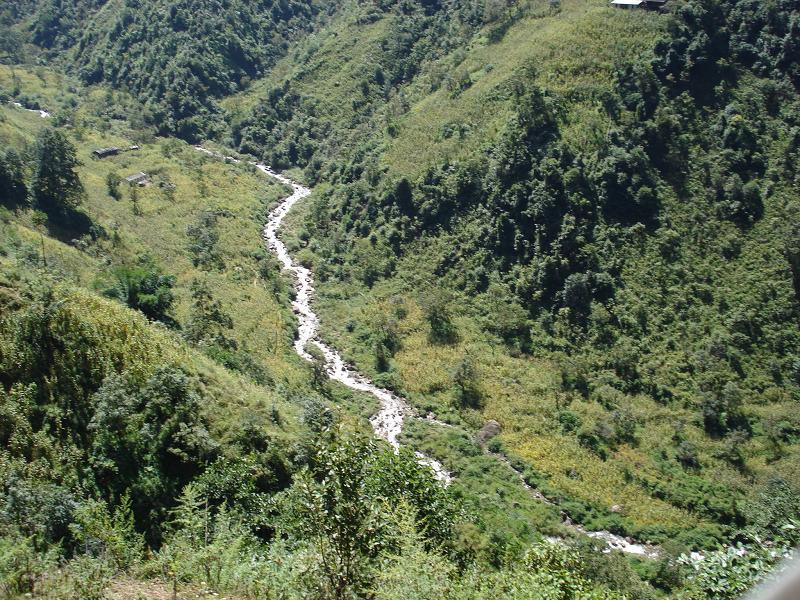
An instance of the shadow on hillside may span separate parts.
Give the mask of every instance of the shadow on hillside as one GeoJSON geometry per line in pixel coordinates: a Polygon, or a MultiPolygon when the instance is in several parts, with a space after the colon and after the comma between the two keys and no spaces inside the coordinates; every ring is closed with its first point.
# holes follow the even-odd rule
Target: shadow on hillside
{"type": "Polygon", "coordinates": [[[74,245],[76,241],[88,235],[94,240],[101,238],[106,237],[105,231],[101,226],[94,224],[90,217],[83,211],[72,209],[64,209],[63,211],[47,214],[47,228],[50,235],[62,242],[74,245]]]}

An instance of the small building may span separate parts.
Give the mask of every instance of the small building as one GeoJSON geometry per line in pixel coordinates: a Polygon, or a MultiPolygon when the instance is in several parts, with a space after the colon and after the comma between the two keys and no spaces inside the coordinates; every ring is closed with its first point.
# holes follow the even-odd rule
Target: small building
{"type": "Polygon", "coordinates": [[[149,183],[149,179],[147,174],[143,172],[140,172],[135,174],[125,177],[125,181],[131,186],[135,185],[140,187],[144,187],[149,183]]]}
{"type": "Polygon", "coordinates": [[[128,151],[136,151],[140,149],[138,145],[131,145],[128,147],[128,151]]]}
{"type": "Polygon", "coordinates": [[[667,0],[612,0],[610,3],[612,7],[624,9],[636,9],[640,8],[652,10],[661,10],[665,5],[667,0]]]}
{"type": "Polygon", "coordinates": [[[92,152],[92,157],[95,159],[100,159],[119,154],[121,148],[115,147],[109,147],[96,149],[92,152]]]}

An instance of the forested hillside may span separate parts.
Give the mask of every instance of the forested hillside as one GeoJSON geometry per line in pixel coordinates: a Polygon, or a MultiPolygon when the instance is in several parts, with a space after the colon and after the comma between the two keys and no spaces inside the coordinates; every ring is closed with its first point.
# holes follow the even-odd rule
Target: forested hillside
{"type": "Polygon", "coordinates": [[[0,594],[82,598],[220,594],[230,597],[410,598],[733,598],[750,588],[797,540],[800,454],[796,405],[800,398],[800,7],[796,1],[670,0],[662,11],[612,10],[604,0],[407,2],[152,0],[18,0],[0,7],[0,572],[0,594]],[[368,434],[376,399],[328,381],[321,360],[307,364],[293,353],[295,288],[260,240],[266,214],[288,191],[248,166],[205,156],[187,143],[199,143],[266,162],[315,188],[289,215],[282,234],[292,255],[313,271],[323,338],[372,380],[405,396],[419,418],[407,418],[399,456],[368,434]],[[639,556],[609,552],[592,531],[623,536],[650,549],[639,556]],[[416,451],[441,462],[454,479],[446,488],[413,458],[416,451]],[[117,147],[117,154],[97,160],[92,149],[117,147]],[[141,171],[142,187],[124,179],[141,171]]]}
{"type": "Polygon", "coordinates": [[[144,107],[144,119],[161,134],[174,134],[191,141],[220,132],[223,119],[216,99],[248,87],[250,81],[262,75],[287,49],[291,41],[307,31],[328,6],[323,0],[302,1],[224,2],[212,0],[165,1],[103,0],[69,1],[54,0],[45,2],[13,2],[4,8],[7,37],[21,41],[27,38],[36,45],[27,51],[10,42],[6,51],[22,59],[42,55],[70,69],[86,84],[102,82],[134,94],[144,107]]]}
{"type": "Polygon", "coordinates": [[[0,67],[0,87],[21,104],[49,106],[52,116],[6,103],[0,109],[2,210],[0,214],[0,365],[3,486],[0,490],[0,580],[3,596],[82,597],[160,596],[176,588],[180,598],[222,592],[240,597],[348,597],[380,587],[386,597],[405,597],[410,586],[420,586],[427,595],[462,597],[492,594],[498,586],[616,598],[620,591],[650,589],[623,559],[601,555],[596,545],[562,526],[557,511],[528,494],[512,471],[494,459],[477,454],[464,432],[458,442],[466,450],[455,457],[475,473],[444,487],[405,448],[400,456],[368,439],[366,417],[375,411],[374,400],[324,382],[317,365],[305,365],[291,349],[295,323],[289,311],[291,289],[259,238],[267,209],[286,191],[249,169],[210,158],[177,139],[159,138],[141,120],[126,121],[124,113],[136,114],[136,100],[105,88],[84,88],[52,70],[0,67]],[[571,537],[574,547],[544,544],[540,531],[571,537]],[[92,150],[113,144],[126,150],[102,159],[93,158],[92,150]],[[130,186],[124,177],[143,171],[150,183],[130,186]]]}
{"type": "MultiPolygon", "coordinates": [[[[443,37],[436,12],[402,19],[395,13],[340,17],[337,34],[317,34],[288,65],[279,64],[266,102],[243,97],[226,102],[236,111],[253,110],[241,129],[241,147],[275,162],[303,166],[308,178],[325,182],[296,228],[298,251],[305,252],[320,281],[320,304],[329,336],[361,366],[447,421],[477,428],[489,417],[503,424],[502,448],[532,468],[531,480],[584,523],[654,539],[707,547],[753,525],[748,505],[777,486],[795,487],[798,327],[796,202],[797,172],[796,5],[698,2],[674,5],[671,15],[620,12],[582,3],[565,3],[558,15],[534,4],[501,11],[489,25],[458,28],[459,39],[443,37]],[[413,78],[380,84],[400,22],[418,24],[406,38],[409,48],[425,48],[413,78]],[[441,38],[463,40],[450,49],[441,38]]],[[[432,455],[448,457],[447,443],[428,430],[420,433],[432,455]]]]}

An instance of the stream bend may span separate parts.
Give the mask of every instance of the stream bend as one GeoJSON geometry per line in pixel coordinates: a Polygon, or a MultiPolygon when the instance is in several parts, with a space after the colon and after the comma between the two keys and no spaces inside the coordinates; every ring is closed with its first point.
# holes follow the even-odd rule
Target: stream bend
{"type": "MultiPolygon", "coordinates": [[[[293,192],[281,201],[269,214],[263,230],[263,238],[268,248],[277,258],[285,270],[293,273],[296,296],[292,303],[292,308],[298,319],[298,336],[294,343],[295,352],[307,361],[314,360],[306,349],[309,343],[315,345],[324,356],[326,372],[331,380],[337,381],[354,390],[371,394],[380,401],[380,410],[369,419],[376,436],[385,440],[397,451],[400,445],[398,440],[406,416],[412,416],[414,412],[405,399],[391,391],[377,386],[350,365],[346,364],[340,353],[325,343],[319,336],[320,319],[312,307],[314,292],[312,271],[293,260],[278,234],[283,221],[293,206],[311,194],[310,189],[260,163],[246,162],[290,188],[293,192]]],[[[615,550],[655,559],[660,552],[657,547],[613,534],[607,531],[589,531],[565,518],[564,524],[576,531],[604,542],[608,551],[615,550]]],[[[430,467],[438,480],[447,486],[453,478],[440,462],[417,452],[417,461],[430,467]]],[[[237,164],[243,161],[196,145],[197,150],[210,156],[237,164]]],[[[544,502],[550,502],[522,480],[522,484],[544,502]]]]}
{"type": "MultiPolygon", "coordinates": [[[[279,239],[278,232],[284,219],[292,207],[311,193],[310,189],[260,163],[248,162],[259,170],[292,189],[292,193],[281,201],[269,214],[263,230],[263,238],[269,250],[276,256],[284,270],[291,272],[294,277],[295,298],[292,303],[292,309],[298,319],[298,336],[294,343],[295,352],[307,361],[313,360],[307,349],[309,343],[318,348],[324,357],[326,371],[330,379],[341,383],[351,389],[371,394],[380,401],[380,410],[369,419],[376,436],[385,440],[397,451],[400,445],[398,439],[401,434],[405,417],[414,413],[406,400],[392,391],[378,387],[365,376],[346,363],[339,352],[325,343],[319,336],[320,321],[312,306],[314,294],[313,277],[310,270],[293,260],[284,243],[279,239]]],[[[436,478],[446,485],[453,479],[440,462],[417,452],[417,461],[430,467],[436,478]]],[[[243,161],[197,146],[196,149],[211,156],[235,163],[243,161]]]]}

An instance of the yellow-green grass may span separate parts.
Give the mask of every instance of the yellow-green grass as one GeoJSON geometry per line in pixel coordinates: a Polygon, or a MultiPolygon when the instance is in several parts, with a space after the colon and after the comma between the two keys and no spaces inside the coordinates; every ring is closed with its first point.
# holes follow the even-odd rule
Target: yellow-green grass
{"type": "MultiPolygon", "coordinates": [[[[605,461],[579,444],[575,434],[563,434],[557,419],[559,410],[569,409],[588,425],[608,418],[608,412],[597,403],[562,391],[559,370],[546,359],[512,355],[504,346],[487,336],[467,314],[454,319],[461,339],[454,345],[431,344],[418,299],[436,281],[426,269],[426,256],[440,256],[440,249],[424,249],[421,244],[409,250],[399,266],[397,279],[380,281],[372,290],[355,283],[320,283],[319,309],[325,335],[361,368],[375,374],[374,350],[365,344],[363,335],[373,329],[379,315],[392,314],[400,298],[407,314],[398,324],[402,347],[393,359],[396,382],[418,408],[434,411],[446,420],[474,427],[491,418],[501,422],[504,430],[500,437],[507,452],[524,460],[538,473],[545,476],[551,488],[609,511],[616,504],[622,517],[637,527],[662,526],[688,530],[712,521],[651,496],[641,482],[679,486],[682,475],[662,471],[662,452],[669,454],[677,431],[695,447],[704,469],[696,476],[732,491],[742,507],[769,478],[778,474],[790,480],[798,475],[798,450],[787,443],[776,451],[764,435],[739,444],[748,466],[742,472],[720,456],[724,442],[706,436],[698,398],[689,394],[664,406],[645,396],[625,396],[620,407],[632,413],[639,424],[637,445],[620,444],[605,461]],[[452,373],[466,354],[476,363],[485,405],[480,414],[470,411],[455,414],[452,373]]],[[[773,211],[769,208],[765,219],[748,232],[742,250],[743,262],[716,275],[733,289],[758,284],[759,269],[786,269],[778,259],[766,264],[760,248],[766,247],[769,227],[775,227],[773,211]]],[[[745,399],[744,410],[755,424],[767,421],[796,423],[796,417],[790,397],[752,397],[745,399]]],[[[659,264],[655,242],[630,259],[625,275],[632,288],[621,294],[657,294],[657,288],[645,289],[647,278],[634,285],[636,275],[659,264]]],[[[680,390],[680,364],[669,362],[675,351],[663,348],[664,365],[680,390]]],[[[709,319],[700,316],[686,327],[698,327],[709,319]]],[[[773,279],[790,286],[777,272],[773,279]]],[[[301,223],[303,214],[293,216],[301,223]]]]}
{"type": "Polygon", "coordinates": [[[48,110],[54,110],[61,106],[68,86],[70,82],[69,78],[55,70],[44,67],[17,67],[6,65],[0,65],[0,87],[9,93],[17,86],[21,93],[30,96],[40,97],[44,108],[48,110]]]}
{"type": "Polygon", "coordinates": [[[342,127],[336,137],[341,146],[368,133],[380,135],[390,119],[397,129],[396,137],[382,136],[386,149],[381,162],[391,176],[417,176],[431,165],[461,158],[496,136],[512,111],[507,84],[522,67],[533,66],[537,73],[536,82],[558,97],[570,97],[570,111],[563,124],[565,141],[583,148],[604,138],[609,125],[593,93],[613,86],[614,69],[642,59],[642,54],[650,53],[664,26],[664,17],[655,13],[611,10],[605,0],[565,0],[559,13],[551,13],[544,1],[530,2],[530,15],[515,23],[498,43],[488,43],[486,31],[479,31],[467,45],[439,58],[431,57],[421,65],[421,74],[401,89],[410,110],[401,115],[394,101],[376,102],[375,89],[365,97],[361,89],[362,81],[369,81],[383,54],[380,44],[392,35],[392,20],[401,18],[390,14],[370,23],[358,22],[356,10],[344,11],[323,31],[308,38],[248,90],[223,101],[223,106],[237,118],[244,118],[269,89],[289,80],[294,91],[315,100],[318,115],[329,118],[342,127]],[[472,84],[455,97],[441,81],[456,70],[468,72],[472,84]],[[360,109],[353,106],[356,98],[379,107],[373,116],[357,126],[349,125],[360,109]],[[442,136],[445,126],[466,125],[465,135],[442,136]]]}
{"type": "MultiPolygon", "coordinates": [[[[564,137],[567,142],[582,145],[604,136],[607,124],[591,95],[595,91],[611,87],[615,67],[640,60],[642,53],[649,53],[661,31],[663,18],[652,13],[612,10],[605,1],[568,0],[563,2],[561,12],[550,14],[541,10],[513,25],[499,43],[489,44],[480,36],[467,48],[465,58],[458,68],[469,72],[472,85],[455,97],[443,86],[429,95],[420,90],[410,95],[416,99],[408,113],[397,120],[399,135],[389,142],[383,160],[391,174],[415,177],[430,165],[461,158],[497,135],[514,107],[510,105],[504,87],[519,69],[530,65],[537,71],[536,83],[556,96],[569,96],[572,100],[564,129],[564,137]],[[448,124],[467,125],[467,135],[446,138],[438,133],[448,124]]],[[[450,56],[429,67],[429,73],[457,67],[450,56]]],[[[418,85],[424,85],[427,78],[423,76],[418,85]]]]}
{"type": "MultiPolygon", "coordinates": [[[[299,424],[299,407],[277,391],[253,384],[247,377],[232,373],[182,341],[180,334],[148,321],[142,315],[84,289],[110,283],[110,268],[146,253],[177,279],[175,317],[186,320],[191,302],[189,284],[196,278],[207,278],[213,292],[235,319],[231,335],[263,364],[277,381],[285,381],[290,385],[305,381],[308,374],[291,351],[290,342],[294,325],[288,310],[256,273],[256,263],[251,257],[260,247],[261,215],[285,190],[259,174],[203,157],[184,143],[171,140],[141,145],[141,150],[102,160],[91,160],[92,149],[112,145],[126,147],[132,143],[124,123],[94,128],[104,120],[91,113],[90,102],[106,96],[103,90],[81,90],[86,103],[76,107],[73,118],[83,126],[64,129],[76,148],[82,164],[78,171],[87,193],[81,208],[110,238],[88,246],[87,250],[53,239],[31,210],[18,210],[7,223],[0,223],[0,237],[18,251],[0,258],[3,267],[56,273],[64,283],[58,288],[72,317],[83,321],[87,333],[109,344],[98,350],[100,360],[111,360],[130,373],[144,375],[161,365],[174,364],[196,376],[213,432],[222,438],[235,434],[246,412],[262,414],[261,422],[277,437],[294,437],[299,424]],[[226,266],[219,272],[204,273],[192,265],[186,229],[206,209],[225,211],[228,216],[219,218],[219,250],[226,266]],[[105,177],[112,170],[123,176],[142,170],[155,174],[152,185],[137,190],[141,215],[134,214],[130,188],[122,184],[123,200],[116,201],[108,195],[105,177]],[[170,180],[175,186],[173,199],[157,183],[170,180]],[[273,406],[283,417],[279,428],[271,420],[273,406]]],[[[53,123],[37,114],[8,105],[0,107],[0,141],[3,146],[19,148],[32,144],[39,130],[53,123]]],[[[44,69],[43,79],[25,70],[15,69],[22,93],[56,98],[65,80],[44,69]]],[[[0,85],[5,86],[11,70],[0,67],[0,85]]]]}
{"type": "MultiPolygon", "coordinates": [[[[43,243],[47,269],[80,286],[100,289],[112,283],[111,267],[130,262],[147,253],[169,274],[176,276],[174,317],[184,325],[190,317],[192,282],[196,279],[207,281],[214,295],[233,318],[234,328],[228,335],[265,367],[276,383],[287,389],[305,389],[309,380],[309,366],[294,353],[292,342],[296,324],[286,297],[275,297],[273,282],[262,279],[254,256],[263,250],[262,230],[268,209],[287,193],[287,189],[255,169],[214,159],[175,139],[154,139],[148,143],[139,142],[139,149],[101,160],[92,159],[92,149],[109,146],[128,147],[141,132],[131,131],[129,123],[118,119],[111,122],[98,114],[109,103],[108,92],[101,88],[78,89],[80,100],[71,116],[80,126],[63,129],[75,146],[82,164],[78,170],[87,195],[81,207],[110,237],[88,245],[85,251],[53,239],[30,210],[18,210],[9,224],[0,223],[0,234],[4,240],[14,235],[34,254],[40,255],[43,243]],[[193,264],[186,230],[207,210],[218,212],[217,227],[222,268],[204,271],[193,264]],[[114,200],[107,191],[106,176],[113,172],[123,177],[141,171],[151,174],[151,184],[143,188],[121,185],[122,199],[114,200]],[[173,194],[158,184],[174,184],[173,194]],[[133,194],[138,198],[134,209],[133,194]]],[[[52,121],[10,106],[0,107],[0,142],[17,148],[32,144],[39,129],[50,125],[52,121]]],[[[348,393],[337,385],[330,389],[334,401],[358,415],[367,416],[376,411],[376,401],[369,395],[348,393]]],[[[279,279],[286,275],[275,272],[272,276],[279,279]]],[[[57,93],[44,87],[42,92],[57,93]]]]}
{"type": "Polygon", "coordinates": [[[352,101],[362,94],[356,90],[360,81],[371,76],[377,63],[376,59],[381,53],[380,44],[386,37],[389,17],[370,23],[359,23],[356,19],[358,10],[351,6],[345,10],[340,10],[331,25],[319,32],[308,36],[291,54],[278,61],[265,77],[255,82],[245,92],[223,99],[220,104],[234,116],[245,116],[265,96],[268,90],[288,79],[292,81],[292,89],[319,101],[319,113],[348,120],[354,116],[352,101]]]}
{"type": "MultiPolygon", "coordinates": [[[[736,489],[742,488],[743,476],[713,457],[714,445],[702,433],[696,410],[665,408],[645,398],[628,398],[629,408],[643,425],[638,447],[622,445],[605,461],[579,445],[575,436],[562,434],[556,418],[559,410],[567,407],[589,424],[605,416],[598,404],[566,397],[561,390],[559,371],[548,360],[510,355],[505,347],[483,334],[475,321],[467,316],[456,318],[461,340],[453,346],[431,344],[417,301],[416,283],[426,280],[424,258],[414,264],[401,265],[397,272],[415,275],[415,281],[390,281],[353,293],[354,284],[317,283],[324,335],[361,368],[376,375],[372,347],[365,347],[363,335],[381,314],[391,312],[390,297],[402,296],[408,314],[398,325],[403,346],[394,358],[394,380],[418,408],[434,410],[446,419],[475,426],[492,417],[505,426],[501,438],[508,452],[525,460],[556,489],[604,509],[621,504],[624,518],[639,527],[656,524],[690,528],[703,519],[653,497],[635,481],[626,480],[626,471],[639,471],[645,478],[658,480],[661,476],[654,456],[674,433],[677,421],[685,423],[685,435],[713,465],[711,479],[736,489]],[[467,353],[477,364],[485,405],[481,413],[453,411],[452,371],[467,353]]],[[[517,70],[531,64],[537,71],[536,82],[558,98],[569,98],[569,110],[561,126],[564,140],[578,148],[592,147],[605,137],[610,123],[596,104],[597,92],[614,86],[614,70],[649,54],[665,23],[661,15],[612,10],[601,0],[589,2],[565,1],[558,15],[541,11],[514,24],[499,43],[489,44],[482,32],[465,48],[423,66],[422,76],[404,89],[411,111],[393,118],[399,132],[395,138],[383,137],[387,148],[382,160],[390,175],[415,177],[430,165],[461,158],[496,136],[511,113],[505,86],[517,70]],[[443,85],[431,93],[434,79],[459,67],[470,74],[471,86],[454,97],[443,85]],[[467,124],[465,137],[445,137],[440,133],[447,124],[467,124]]],[[[369,65],[369,44],[389,30],[389,17],[357,30],[343,20],[339,34],[322,40],[306,66],[293,71],[281,64],[270,77],[269,86],[289,77],[302,92],[321,100],[328,113],[351,117],[351,104],[337,101],[350,97],[362,76],[352,65],[369,65]]],[[[288,227],[296,232],[304,218],[302,208],[290,216],[288,227]]],[[[254,89],[235,100],[239,111],[252,104],[254,89]]],[[[419,249],[408,254],[436,254],[419,249]]],[[[374,127],[385,115],[374,116],[374,127]]]]}
{"type": "MultiPolygon", "coordinates": [[[[247,349],[277,380],[304,381],[307,373],[290,348],[295,323],[285,303],[274,295],[271,284],[260,277],[254,256],[262,249],[261,231],[268,206],[285,194],[285,188],[258,172],[207,157],[178,140],[162,140],[140,145],[140,149],[101,160],[91,159],[92,149],[108,146],[129,147],[132,137],[120,135],[120,125],[110,132],[82,126],[77,137],[74,129],[66,129],[83,164],[77,169],[87,194],[82,208],[92,220],[109,234],[109,239],[90,246],[90,255],[64,245],[46,254],[60,253],[64,258],[62,267],[80,284],[108,284],[110,265],[133,262],[139,255],[148,254],[169,274],[176,276],[174,317],[185,323],[190,315],[191,297],[190,284],[196,279],[207,280],[215,298],[221,301],[235,322],[231,336],[247,349]],[[224,268],[204,271],[192,264],[187,227],[195,224],[206,209],[218,212],[219,251],[224,268]],[[132,188],[122,183],[122,200],[116,201],[107,193],[106,176],[113,172],[123,177],[141,171],[151,174],[151,184],[143,188],[132,188]],[[138,195],[138,214],[134,214],[133,194],[138,195]],[[162,184],[175,186],[172,194],[162,184]]],[[[14,147],[32,143],[39,129],[50,124],[49,119],[5,105],[0,110],[0,140],[14,147]]],[[[23,237],[41,239],[30,211],[20,211],[16,219],[23,237]]],[[[84,106],[78,109],[78,119],[92,120],[84,106]]],[[[31,78],[18,69],[23,85],[31,78]]],[[[46,247],[54,242],[44,237],[46,247]]],[[[94,90],[88,96],[103,94],[94,90]]]]}
{"type": "MultiPolygon", "coordinates": [[[[432,344],[428,338],[428,329],[413,296],[405,295],[403,303],[409,314],[400,323],[401,348],[393,360],[402,390],[422,412],[433,411],[439,418],[477,428],[488,419],[497,420],[504,429],[500,437],[507,452],[522,459],[547,479],[553,489],[602,509],[609,510],[615,505],[621,505],[621,516],[638,528],[655,525],[689,529],[702,520],[695,516],[649,495],[641,486],[625,480],[625,470],[647,473],[657,480],[661,477],[649,457],[659,440],[668,439],[674,431],[675,414],[642,397],[631,408],[644,423],[647,433],[637,449],[624,445],[606,461],[579,445],[576,436],[561,434],[556,417],[566,400],[560,390],[559,372],[547,360],[509,355],[503,346],[485,339],[468,318],[456,319],[460,340],[454,345],[432,344]],[[469,411],[460,418],[453,408],[454,390],[452,375],[460,361],[469,354],[477,367],[484,406],[480,412],[469,411]]],[[[343,327],[347,320],[372,322],[374,315],[388,312],[388,302],[380,297],[328,304],[327,300],[320,304],[324,333],[361,367],[374,373],[373,359],[343,327]]],[[[569,408],[589,424],[601,416],[602,410],[596,403],[573,401],[569,408]]]]}
{"type": "MultiPolygon", "coordinates": [[[[290,438],[297,434],[298,407],[273,392],[252,383],[245,377],[232,373],[196,350],[189,347],[176,333],[149,321],[139,313],[88,291],[65,283],[56,283],[54,293],[59,311],[85,339],[87,352],[91,353],[91,368],[124,372],[134,380],[144,380],[162,366],[173,365],[196,377],[203,400],[202,409],[212,426],[212,432],[222,439],[234,435],[245,414],[260,414],[264,425],[275,437],[290,438]],[[279,427],[271,418],[273,406],[283,418],[279,427]]],[[[0,271],[13,272],[32,268],[19,262],[14,256],[0,256],[0,271]]]]}
{"type": "Polygon", "coordinates": [[[48,271],[59,274],[64,280],[69,281],[83,287],[91,287],[96,280],[97,274],[103,271],[105,267],[100,261],[73,247],[60,242],[46,235],[42,228],[34,229],[14,220],[7,223],[0,222],[0,240],[8,242],[13,240],[26,250],[36,265],[48,271]]]}
{"type": "MultiPolygon", "coordinates": [[[[421,246],[409,250],[399,266],[397,279],[380,281],[370,290],[356,282],[319,284],[319,307],[325,336],[361,368],[376,375],[374,349],[364,342],[364,334],[371,331],[381,315],[392,315],[399,298],[408,316],[399,321],[400,349],[393,359],[395,382],[422,412],[432,410],[447,421],[478,428],[487,419],[498,420],[505,428],[500,438],[507,452],[524,460],[548,480],[553,489],[607,510],[619,504],[623,518],[637,527],[659,525],[688,530],[711,520],[651,496],[642,482],[659,483],[671,488],[674,476],[661,470],[662,456],[678,431],[695,447],[703,465],[701,477],[710,483],[723,486],[744,500],[751,499],[759,485],[778,473],[786,477],[796,474],[798,453],[787,444],[776,457],[765,438],[758,437],[740,445],[748,466],[744,473],[719,456],[723,443],[704,434],[699,399],[689,396],[685,400],[662,405],[645,396],[625,396],[620,407],[631,413],[640,425],[637,446],[622,444],[604,460],[580,445],[574,434],[563,435],[557,418],[559,410],[570,409],[586,426],[609,418],[608,412],[597,403],[562,391],[559,369],[547,359],[513,355],[501,344],[481,332],[477,322],[466,314],[455,319],[460,338],[455,345],[431,344],[427,325],[417,301],[436,281],[427,270],[425,255],[439,255],[440,249],[426,249],[421,246]],[[485,406],[482,411],[455,412],[453,407],[455,397],[452,373],[466,354],[476,363],[485,406]]],[[[790,400],[752,398],[746,401],[746,412],[760,422],[765,416],[774,421],[795,422],[790,400]]],[[[659,261],[647,251],[631,263],[632,272],[659,261]]],[[[758,225],[751,234],[759,245],[766,223],[758,225]]],[[[730,273],[729,277],[746,279],[755,275],[755,268],[749,273],[730,273]]],[[[296,229],[303,218],[302,208],[292,221],[296,229]]],[[[663,367],[680,377],[679,369],[666,363],[663,367]]],[[[748,245],[742,250],[745,255],[752,250],[748,245]]],[[[636,288],[630,293],[646,293],[636,288]]]]}
{"type": "MultiPolygon", "coordinates": [[[[421,413],[434,412],[438,418],[474,430],[492,418],[504,427],[500,437],[507,452],[525,461],[546,478],[553,489],[607,511],[616,504],[622,507],[621,516],[636,528],[658,525],[687,530],[704,520],[652,496],[635,482],[625,480],[625,472],[640,472],[657,481],[661,477],[650,455],[662,447],[658,444],[673,435],[677,421],[692,423],[692,411],[676,411],[661,406],[644,397],[632,398],[628,407],[643,424],[644,434],[637,449],[623,445],[606,461],[580,446],[575,435],[562,435],[557,419],[558,411],[567,407],[568,399],[561,390],[560,371],[549,360],[526,356],[511,356],[505,346],[483,333],[475,320],[465,315],[454,318],[460,339],[454,344],[436,344],[429,341],[429,329],[418,301],[423,288],[399,280],[382,280],[369,290],[356,282],[318,284],[317,309],[321,316],[323,336],[361,369],[375,377],[377,373],[373,348],[359,335],[371,330],[380,319],[393,314],[399,302],[407,315],[396,323],[402,346],[393,358],[393,380],[421,413]],[[477,368],[484,405],[481,411],[456,411],[452,374],[465,356],[471,357],[477,368]]],[[[425,251],[420,248],[401,262],[399,273],[412,273],[429,288],[435,280],[426,274],[425,251]]],[[[596,403],[570,398],[569,408],[587,424],[605,416],[602,408],[596,403]]],[[[300,205],[288,216],[289,245],[301,246],[294,236],[308,213],[307,205],[300,205]]],[[[738,487],[742,479],[721,461],[717,479],[738,487]]],[[[704,435],[688,426],[687,436],[704,450],[704,435]]],[[[427,451],[437,456],[436,442],[429,440],[427,451]]],[[[450,450],[441,447],[437,455],[447,458],[450,450]]]]}

